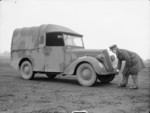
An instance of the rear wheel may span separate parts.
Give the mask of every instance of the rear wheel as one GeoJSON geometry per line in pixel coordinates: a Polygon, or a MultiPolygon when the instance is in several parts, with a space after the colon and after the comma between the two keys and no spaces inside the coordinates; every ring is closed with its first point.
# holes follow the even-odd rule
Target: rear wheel
{"type": "Polygon", "coordinates": [[[103,83],[108,83],[112,81],[115,77],[115,74],[111,74],[109,75],[99,75],[97,76],[99,80],[103,83]]]}
{"type": "Polygon", "coordinates": [[[33,79],[34,75],[33,68],[30,62],[28,61],[24,61],[21,65],[20,70],[22,78],[28,80],[33,79]]]}
{"type": "Polygon", "coordinates": [[[84,86],[91,86],[95,84],[93,83],[95,83],[97,79],[97,75],[96,75],[95,71],[91,65],[87,63],[84,63],[80,65],[77,70],[77,79],[80,84],[84,86]]]}

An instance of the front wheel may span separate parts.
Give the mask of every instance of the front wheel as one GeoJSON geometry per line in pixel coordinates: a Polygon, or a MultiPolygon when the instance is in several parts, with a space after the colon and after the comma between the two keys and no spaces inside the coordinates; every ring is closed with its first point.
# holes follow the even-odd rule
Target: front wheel
{"type": "Polygon", "coordinates": [[[96,75],[95,71],[91,65],[87,63],[84,63],[80,65],[77,70],[77,79],[80,84],[84,86],[91,86],[95,84],[93,83],[95,83],[97,79],[97,75],[96,75]]]}
{"type": "Polygon", "coordinates": [[[108,83],[112,81],[115,77],[115,74],[111,74],[109,75],[99,75],[97,76],[99,80],[103,83],[108,83]]]}
{"type": "Polygon", "coordinates": [[[24,61],[21,65],[20,70],[22,78],[28,80],[33,79],[34,75],[33,68],[30,62],[28,61],[24,61]]]}

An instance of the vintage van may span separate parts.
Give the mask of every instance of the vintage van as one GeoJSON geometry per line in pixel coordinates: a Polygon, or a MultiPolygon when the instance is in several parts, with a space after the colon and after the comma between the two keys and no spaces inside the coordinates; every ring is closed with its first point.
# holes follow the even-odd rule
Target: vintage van
{"type": "Polygon", "coordinates": [[[65,75],[76,75],[78,81],[81,85],[86,86],[92,86],[97,80],[97,78],[102,82],[106,83],[111,82],[114,78],[116,73],[116,69],[113,67],[111,58],[107,50],[106,49],[102,50],[99,50],[85,49],[82,37],[84,37],[82,35],[68,28],[62,26],[50,24],[46,25],[42,25],[34,27],[26,27],[14,30],[12,38],[11,47],[11,64],[15,69],[19,70],[23,79],[27,79],[28,80],[34,78],[35,73],[45,73],[48,77],[52,79],[53,78],[57,75],[59,74],[64,76],[65,75]]]}

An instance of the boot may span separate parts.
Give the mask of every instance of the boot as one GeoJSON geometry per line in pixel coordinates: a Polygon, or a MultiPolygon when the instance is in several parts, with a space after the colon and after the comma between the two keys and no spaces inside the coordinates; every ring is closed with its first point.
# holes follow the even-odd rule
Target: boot
{"type": "Polygon", "coordinates": [[[131,89],[138,89],[138,86],[136,85],[134,85],[129,88],[131,89]]]}
{"type": "Polygon", "coordinates": [[[122,83],[117,86],[119,87],[127,87],[125,86],[127,85],[122,83]]]}

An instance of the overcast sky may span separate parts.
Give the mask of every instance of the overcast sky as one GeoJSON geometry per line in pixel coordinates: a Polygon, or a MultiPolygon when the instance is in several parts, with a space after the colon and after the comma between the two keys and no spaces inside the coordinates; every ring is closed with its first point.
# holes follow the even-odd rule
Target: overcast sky
{"type": "Polygon", "coordinates": [[[6,51],[10,51],[11,40],[14,29],[24,27],[37,26],[43,24],[55,24],[65,26],[70,28],[79,33],[84,34],[84,42],[86,48],[97,49],[103,49],[107,48],[113,44],[117,44],[121,48],[127,49],[136,52],[144,59],[150,58],[150,0],[2,0],[0,3],[0,53],[6,51]]]}

